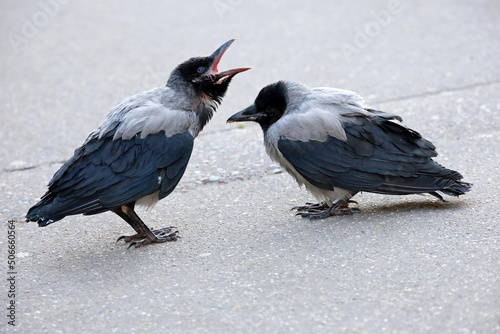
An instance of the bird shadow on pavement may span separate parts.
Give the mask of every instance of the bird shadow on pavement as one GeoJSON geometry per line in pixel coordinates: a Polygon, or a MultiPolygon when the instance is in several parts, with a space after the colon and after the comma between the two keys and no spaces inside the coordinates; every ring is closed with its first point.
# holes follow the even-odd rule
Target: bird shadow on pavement
{"type": "Polygon", "coordinates": [[[360,206],[361,212],[357,215],[366,213],[375,214],[375,213],[380,214],[395,212],[400,213],[431,212],[434,214],[438,212],[445,212],[461,208],[462,209],[466,207],[466,202],[462,200],[447,200],[444,202],[433,199],[426,199],[424,198],[420,200],[416,199],[405,200],[397,203],[376,203],[373,205],[363,207],[362,202],[360,206]]]}

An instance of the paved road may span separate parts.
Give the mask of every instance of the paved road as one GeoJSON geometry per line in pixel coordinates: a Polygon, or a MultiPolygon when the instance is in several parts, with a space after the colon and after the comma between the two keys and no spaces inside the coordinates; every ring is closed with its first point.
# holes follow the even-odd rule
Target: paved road
{"type": "MultiPolygon", "coordinates": [[[[499,189],[500,131],[499,2],[420,1],[411,4],[394,1],[252,1],[222,0],[171,5],[155,2],[90,2],[43,0],[36,2],[3,1],[0,7],[0,81],[0,167],[1,269],[7,275],[7,222],[14,219],[16,232],[16,328],[19,333],[171,332],[176,333],[297,333],[371,332],[424,333],[500,333],[500,254],[499,189]],[[103,119],[108,109],[128,95],[163,84],[173,67],[191,56],[208,54],[229,38],[236,38],[219,67],[250,66],[254,68],[236,77],[217,115],[197,140],[190,166],[176,191],[150,211],[140,213],[152,226],[177,225],[183,238],[177,242],[130,250],[113,240],[131,230],[112,213],[89,217],[74,216],[43,229],[21,221],[26,211],[41,196],[50,177],[103,119]],[[361,214],[312,222],[295,217],[289,208],[313,199],[263,153],[261,129],[250,124],[242,128],[224,123],[228,116],[251,103],[262,86],[280,79],[298,80],[312,86],[333,86],[358,91],[374,107],[397,114],[438,146],[438,162],[462,172],[474,186],[470,194],[444,203],[422,196],[395,197],[366,194],[355,196],[362,210],[361,214]]],[[[0,328],[13,331],[4,307],[0,328]]],[[[1,297],[7,302],[10,285],[4,280],[1,297]]]]}

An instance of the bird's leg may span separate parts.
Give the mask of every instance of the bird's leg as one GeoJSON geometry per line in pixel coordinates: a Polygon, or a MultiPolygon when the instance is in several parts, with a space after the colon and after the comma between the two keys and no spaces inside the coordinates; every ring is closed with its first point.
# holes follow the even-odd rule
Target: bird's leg
{"type": "Polygon", "coordinates": [[[350,215],[357,211],[361,210],[358,208],[349,208],[349,203],[354,203],[358,204],[357,202],[349,199],[341,199],[325,210],[321,211],[317,211],[299,212],[295,215],[299,215],[304,218],[315,219],[320,219],[327,218],[333,216],[346,215],[350,215]]]}
{"type": "Polygon", "coordinates": [[[178,231],[172,231],[174,226],[153,230],[147,227],[145,223],[141,219],[134,211],[134,203],[124,205],[113,211],[133,227],[137,234],[130,236],[120,236],[117,241],[123,240],[126,242],[131,242],[129,248],[133,246],[137,248],[150,243],[159,243],[169,241],[176,241],[180,236],[177,235],[178,231]]]}
{"type": "Polygon", "coordinates": [[[119,237],[116,241],[117,243],[121,240],[123,240],[127,243],[136,240],[144,239],[145,235],[138,227],[131,218],[122,211],[121,207],[110,211],[115,213],[128,223],[137,233],[137,234],[130,236],[126,236],[124,235],[119,237]]]}

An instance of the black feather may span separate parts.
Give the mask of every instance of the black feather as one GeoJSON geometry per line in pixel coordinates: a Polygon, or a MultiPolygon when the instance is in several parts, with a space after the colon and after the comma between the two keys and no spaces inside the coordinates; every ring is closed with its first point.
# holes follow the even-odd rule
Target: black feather
{"type": "Polygon", "coordinates": [[[88,142],[76,150],[74,156],[64,164],[49,183],[49,190],[42,198],[40,202],[30,209],[27,215],[28,220],[37,221],[41,227],[61,219],[68,215],[81,214],[97,214],[133,202],[158,190],[160,199],[168,195],[175,187],[184,173],[193,148],[193,137],[188,131],[166,138],[164,131],[142,138],[138,134],[130,140],[113,140],[111,132],[106,138],[91,137],[88,142]]]}
{"type": "Polygon", "coordinates": [[[386,194],[393,194],[430,193],[438,197],[437,191],[456,196],[469,190],[470,184],[458,181],[463,178],[458,172],[447,169],[431,159],[437,155],[434,145],[422,137],[419,133],[390,120],[398,117],[397,116],[376,111],[370,111],[377,115],[371,118],[364,118],[358,117],[355,122],[345,122],[343,125],[348,141],[343,141],[330,136],[326,141],[310,141],[306,142],[281,138],[278,142],[278,148],[283,155],[305,179],[318,188],[325,190],[331,190],[334,186],[355,191],[362,191],[386,194]]]}

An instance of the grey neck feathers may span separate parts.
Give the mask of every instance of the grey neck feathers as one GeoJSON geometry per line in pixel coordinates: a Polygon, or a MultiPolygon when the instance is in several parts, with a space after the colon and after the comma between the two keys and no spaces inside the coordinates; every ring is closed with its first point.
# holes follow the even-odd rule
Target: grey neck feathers
{"type": "Polygon", "coordinates": [[[166,86],[175,91],[182,105],[181,108],[187,111],[194,111],[196,114],[198,119],[197,130],[196,132],[200,132],[211,119],[218,105],[218,103],[210,98],[210,97],[196,90],[191,83],[187,82],[178,76],[173,74],[169,79],[166,86]]]}
{"type": "Polygon", "coordinates": [[[304,97],[310,93],[311,89],[305,85],[299,82],[294,82],[288,81],[287,84],[286,101],[287,99],[287,110],[293,110],[299,107],[304,101],[304,97]]]}

